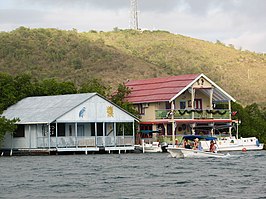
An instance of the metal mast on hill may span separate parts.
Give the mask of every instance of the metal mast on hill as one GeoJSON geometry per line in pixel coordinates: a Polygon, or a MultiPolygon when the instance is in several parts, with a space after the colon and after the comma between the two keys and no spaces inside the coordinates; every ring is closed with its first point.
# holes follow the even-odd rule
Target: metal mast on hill
{"type": "Polygon", "coordinates": [[[130,17],[130,29],[138,30],[139,29],[138,24],[138,17],[137,4],[137,0],[130,0],[131,4],[130,17]]]}

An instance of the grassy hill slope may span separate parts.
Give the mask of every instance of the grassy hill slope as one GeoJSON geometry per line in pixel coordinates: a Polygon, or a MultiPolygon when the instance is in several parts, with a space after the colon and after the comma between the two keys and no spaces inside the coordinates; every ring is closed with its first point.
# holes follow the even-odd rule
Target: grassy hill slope
{"type": "Polygon", "coordinates": [[[266,83],[266,57],[260,54],[244,51],[234,49],[233,46],[228,47],[218,42],[216,44],[162,31],[146,31],[118,30],[110,32],[98,32],[94,31],[83,33],[79,33],[74,30],[70,31],[64,31],[53,29],[28,29],[23,27],[11,32],[0,32],[0,71],[15,74],[26,72],[41,79],[51,77],[60,79],[73,81],[77,84],[80,84],[88,78],[94,77],[102,79],[105,83],[114,86],[128,79],[136,79],[193,73],[203,73],[213,80],[226,91],[238,100],[244,104],[249,104],[254,102],[261,103],[265,103],[266,83]]]}

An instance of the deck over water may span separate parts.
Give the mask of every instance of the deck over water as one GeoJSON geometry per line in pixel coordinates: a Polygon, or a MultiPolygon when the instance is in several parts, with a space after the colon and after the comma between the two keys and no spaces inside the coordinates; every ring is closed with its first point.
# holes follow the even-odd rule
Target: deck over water
{"type": "Polygon", "coordinates": [[[27,155],[44,155],[63,154],[75,154],[75,153],[79,154],[100,153],[116,153],[120,154],[121,153],[125,153],[134,152],[134,146],[129,146],[125,147],[77,147],[61,148],[41,149],[14,149],[12,150],[8,149],[0,150],[0,154],[1,156],[5,156],[20,155],[18,156],[27,155]]]}

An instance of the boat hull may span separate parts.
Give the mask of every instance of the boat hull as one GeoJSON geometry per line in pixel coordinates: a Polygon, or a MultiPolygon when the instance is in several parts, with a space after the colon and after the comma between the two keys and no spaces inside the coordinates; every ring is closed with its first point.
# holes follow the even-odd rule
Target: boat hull
{"type": "Polygon", "coordinates": [[[135,146],[136,149],[144,153],[154,153],[163,152],[161,145],[157,142],[153,142],[152,144],[144,143],[141,145],[135,146]]]}
{"type": "Polygon", "coordinates": [[[162,148],[160,147],[145,147],[144,150],[144,152],[151,153],[155,153],[162,152],[162,148]]]}
{"type": "Polygon", "coordinates": [[[219,149],[217,146],[217,151],[222,151],[220,152],[227,151],[247,151],[262,150],[264,145],[265,144],[261,144],[258,146],[244,146],[246,145],[238,146],[223,147],[219,147],[219,149]]]}
{"type": "Polygon", "coordinates": [[[180,148],[168,148],[168,151],[172,157],[179,158],[184,158],[189,157],[193,158],[195,157],[200,158],[211,157],[218,158],[222,158],[230,156],[229,154],[215,153],[202,151],[190,149],[180,148]]]}
{"type": "MultiPolygon", "coordinates": [[[[258,139],[255,137],[242,138],[238,139],[234,137],[225,137],[221,138],[217,138],[219,139],[216,141],[216,150],[220,152],[229,151],[247,151],[258,150],[262,150],[264,146],[264,144],[258,142],[258,139]]],[[[205,141],[200,143],[204,151],[209,151],[210,141],[205,141]]]]}

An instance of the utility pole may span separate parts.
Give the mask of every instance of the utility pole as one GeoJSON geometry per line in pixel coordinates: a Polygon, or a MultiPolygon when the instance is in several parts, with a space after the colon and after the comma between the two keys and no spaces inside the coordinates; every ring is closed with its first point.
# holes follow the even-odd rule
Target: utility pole
{"type": "Polygon", "coordinates": [[[130,29],[138,30],[139,29],[138,24],[138,13],[137,9],[138,5],[137,4],[137,0],[130,0],[131,5],[130,6],[130,29]]]}

